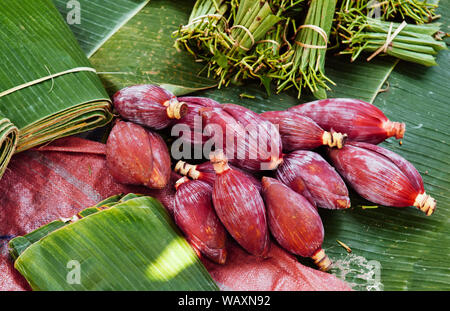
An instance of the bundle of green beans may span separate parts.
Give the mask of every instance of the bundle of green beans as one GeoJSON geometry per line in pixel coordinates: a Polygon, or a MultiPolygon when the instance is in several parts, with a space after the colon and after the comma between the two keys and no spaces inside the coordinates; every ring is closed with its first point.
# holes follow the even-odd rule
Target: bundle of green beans
{"type": "Polygon", "coordinates": [[[408,20],[417,24],[428,23],[440,17],[434,13],[438,6],[437,4],[439,0],[387,0],[383,1],[365,0],[343,0],[341,2],[340,11],[345,13],[351,9],[358,10],[362,16],[363,15],[383,20],[393,20],[395,19],[408,20]]]}
{"type": "Polygon", "coordinates": [[[256,52],[250,57],[251,64],[249,64],[250,72],[259,79],[266,89],[267,92],[270,93],[273,76],[275,77],[280,67],[281,68],[287,63],[289,58],[293,51],[291,43],[285,39],[288,28],[291,23],[291,19],[287,19],[284,23],[280,23],[273,29],[267,33],[265,37],[256,47],[256,52]]]}
{"type": "Polygon", "coordinates": [[[253,49],[243,57],[240,63],[241,65],[242,77],[247,78],[258,78],[265,87],[267,92],[270,93],[271,87],[271,83],[274,77],[276,78],[280,68],[283,68],[289,61],[289,57],[293,54],[292,44],[287,37],[291,31],[295,29],[295,17],[299,17],[304,7],[297,5],[306,0],[274,0],[268,2],[273,12],[277,12],[276,15],[279,20],[276,25],[269,29],[265,36],[255,44],[253,49]]]}
{"type": "Polygon", "coordinates": [[[219,86],[226,85],[231,81],[237,82],[242,79],[246,79],[253,74],[252,67],[247,62],[253,55],[251,49],[261,40],[265,37],[267,33],[276,23],[280,21],[280,18],[273,14],[268,2],[263,3],[258,0],[242,0],[233,18],[233,24],[228,31],[228,39],[232,42],[231,46],[223,50],[217,50],[215,53],[220,55],[226,62],[218,62],[211,64],[210,69],[215,76],[219,78],[219,86]]]}
{"type": "Polygon", "coordinates": [[[302,89],[306,87],[310,89],[314,96],[320,99],[326,97],[326,90],[330,89],[327,83],[335,84],[330,79],[326,77],[324,70],[325,58],[329,35],[335,11],[335,1],[323,0],[311,0],[307,15],[302,26],[298,27],[294,42],[293,52],[287,61],[287,66],[282,66],[277,74],[277,86],[278,92],[289,88],[293,86],[298,90],[298,97],[300,97],[302,89]]]}
{"type": "Polygon", "coordinates": [[[355,60],[363,52],[370,52],[375,53],[367,57],[369,61],[378,51],[406,61],[418,63],[427,66],[431,66],[436,65],[435,56],[439,51],[447,48],[445,42],[440,40],[439,35],[440,24],[436,23],[419,25],[403,23],[406,25],[391,41],[388,37],[393,35],[401,25],[400,23],[390,22],[369,18],[356,11],[350,10],[344,13],[338,13],[338,18],[340,22],[338,34],[342,38],[341,42],[348,47],[340,53],[342,54],[352,54],[351,61],[355,60]]]}
{"type": "Polygon", "coordinates": [[[188,24],[181,27],[178,31],[174,33],[177,37],[175,45],[178,49],[183,49],[189,52],[199,61],[206,62],[205,69],[209,75],[219,79],[219,87],[228,85],[232,82],[237,84],[246,79],[259,79],[269,88],[271,79],[269,74],[277,72],[286,59],[284,55],[290,46],[286,47],[288,26],[303,8],[300,4],[304,4],[307,0],[273,0],[269,1],[249,0],[230,0],[226,1],[214,0],[197,0],[189,19],[188,24]]]}
{"type": "Polygon", "coordinates": [[[214,54],[214,50],[219,46],[228,46],[229,42],[226,41],[227,37],[226,32],[228,28],[228,22],[224,15],[229,8],[228,3],[223,0],[200,0],[195,3],[187,24],[174,33],[178,37],[175,42],[176,49],[184,49],[200,60],[209,60],[210,54],[214,54]]]}

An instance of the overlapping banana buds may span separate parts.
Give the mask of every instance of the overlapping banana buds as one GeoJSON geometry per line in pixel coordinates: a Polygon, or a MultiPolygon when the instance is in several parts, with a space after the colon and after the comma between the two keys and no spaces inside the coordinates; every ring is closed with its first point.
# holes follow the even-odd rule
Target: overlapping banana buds
{"type": "Polygon", "coordinates": [[[147,85],[136,85],[124,88],[119,91],[114,95],[113,100],[115,108],[122,118],[147,127],[157,130],[165,128],[172,124],[173,120],[180,119],[188,113],[188,105],[179,101],[173,94],[166,90],[155,85],[145,84],[147,85]]]}
{"type": "Polygon", "coordinates": [[[207,257],[215,262],[221,264],[225,263],[227,254],[226,247],[226,231],[222,224],[218,218],[212,205],[212,193],[213,189],[211,185],[205,182],[198,180],[189,180],[186,176],[176,182],[176,189],[174,209],[174,219],[176,223],[186,236],[188,241],[198,250],[207,257]]]}
{"type": "Polygon", "coordinates": [[[357,99],[337,98],[326,99],[310,102],[289,108],[289,111],[297,112],[314,120],[319,126],[328,131],[334,130],[334,131],[347,134],[349,140],[360,141],[374,144],[378,144],[390,137],[394,136],[398,139],[403,138],[405,130],[405,124],[391,121],[386,117],[382,111],[372,104],[357,99]]]}
{"type": "Polygon", "coordinates": [[[311,257],[319,268],[325,271],[329,269],[331,265],[331,261],[322,249],[322,245],[324,237],[324,228],[320,217],[317,211],[306,198],[291,189],[275,179],[267,177],[263,177],[262,182],[264,199],[266,203],[269,227],[272,234],[281,246],[290,252],[305,257],[311,257]]]}
{"type": "Polygon", "coordinates": [[[412,164],[397,154],[391,151],[375,145],[361,142],[348,142],[345,147],[339,150],[335,149],[329,151],[329,156],[333,165],[350,185],[364,198],[375,203],[388,206],[401,207],[414,206],[421,210],[428,216],[432,214],[436,207],[436,201],[425,192],[422,177],[412,164]]]}
{"type": "Polygon", "coordinates": [[[344,145],[345,140],[347,136],[345,133],[329,132],[321,128],[318,124],[308,117],[302,115],[294,111],[267,111],[269,112],[262,113],[261,116],[278,126],[282,141],[283,150],[287,152],[297,150],[311,150],[323,145],[340,148],[344,145]]]}
{"type": "MultiPolygon", "coordinates": [[[[205,162],[200,164],[194,165],[185,162],[180,160],[175,166],[174,171],[184,176],[186,176],[194,180],[201,180],[213,185],[216,178],[216,173],[213,164],[210,162],[205,162]]],[[[254,176],[250,173],[228,164],[231,168],[239,171],[246,175],[260,192],[261,189],[261,182],[254,176]]]]}
{"type": "Polygon", "coordinates": [[[283,156],[283,162],[278,168],[276,172],[277,179],[298,193],[306,197],[316,206],[328,209],[344,209],[350,207],[350,200],[348,194],[348,190],[343,180],[332,166],[318,154],[312,151],[298,150],[283,156]]]}
{"type": "Polygon", "coordinates": [[[201,108],[209,107],[216,108],[220,108],[221,104],[214,100],[208,98],[202,97],[179,97],[178,100],[186,104],[188,108],[187,114],[178,120],[174,121],[174,125],[181,125],[172,129],[172,135],[179,136],[189,143],[196,144],[202,144],[207,141],[208,137],[203,136],[203,128],[199,112],[201,108]]]}
{"type": "Polygon", "coordinates": [[[227,230],[234,239],[246,250],[251,254],[257,256],[266,257],[270,247],[269,233],[267,225],[266,212],[264,202],[259,191],[245,174],[228,166],[226,157],[222,151],[217,151],[211,154],[211,160],[217,175],[213,188],[213,203],[217,214],[227,230]]]}
{"type": "Polygon", "coordinates": [[[121,183],[136,185],[142,185],[156,189],[161,189],[165,187],[170,179],[171,168],[171,161],[167,146],[160,136],[136,124],[118,120],[114,126],[108,138],[106,146],[106,160],[109,171],[115,180],[121,183]]]}
{"type": "Polygon", "coordinates": [[[400,207],[413,205],[430,216],[436,208],[436,201],[425,193],[422,178],[412,164],[393,152],[375,145],[392,136],[402,139],[405,129],[404,123],[392,122],[376,107],[363,101],[351,99],[329,99],[316,101],[293,107],[285,111],[272,111],[259,114],[241,106],[232,104],[221,104],[211,99],[199,97],[176,97],[168,91],[153,85],[139,85],[118,91],[114,98],[117,111],[124,118],[151,128],[160,129],[173,125],[172,133],[191,145],[201,146],[202,156],[209,156],[210,161],[194,165],[179,160],[171,176],[170,156],[165,143],[159,136],[139,125],[129,122],[117,121],[107,142],[107,165],[113,177],[121,183],[147,186],[154,189],[155,197],[161,197],[186,237],[198,252],[220,264],[225,264],[227,231],[248,253],[265,258],[270,248],[269,230],[282,247],[294,254],[312,258],[321,270],[328,270],[332,263],[322,248],[324,228],[316,208],[343,209],[351,207],[348,190],[341,176],[363,197],[377,204],[400,207]],[[317,153],[310,150],[327,145],[332,166],[317,153]],[[252,174],[262,170],[275,170],[276,179],[264,176],[262,182],[252,174]],[[179,174],[185,176],[178,179],[175,193],[168,191],[168,182],[179,174]],[[174,134],[175,126],[179,126],[178,132],[174,134]]]}
{"type": "Polygon", "coordinates": [[[280,134],[274,125],[249,109],[233,104],[225,104],[220,108],[206,108],[199,110],[203,118],[205,133],[209,136],[213,136],[212,141],[218,149],[224,150],[230,162],[238,167],[251,171],[268,170],[276,169],[281,161],[282,155],[282,144],[280,134]]]}

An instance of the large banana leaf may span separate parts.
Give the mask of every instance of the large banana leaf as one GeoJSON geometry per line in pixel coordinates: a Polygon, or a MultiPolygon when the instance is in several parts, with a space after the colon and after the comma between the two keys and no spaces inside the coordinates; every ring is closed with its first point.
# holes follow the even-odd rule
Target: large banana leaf
{"type": "Polygon", "coordinates": [[[122,198],[116,196],[101,202],[95,206],[80,212],[76,221],[57,220],[24,236],[14,238],[10,243],[11,254],[15,261],[15,267],[27,280],[34,290],[217,290],[218,288],[192,249],[176,228],[164,207],[154,198],[130,194],[122,198]]]}
{"type": "MultiPolygon", "coordinates": [[[[17,147],[18,152],[57,138],[92,129],[106,124],[112,119],[110,100],[95,72],[90,69],[91,65],[68,27],[50,0],[25,0],[21,1],[4,0],[0,8],[0,90],[0,119],[6,118],[20,131],[17,147]],[[74,72],[51,78],[40,83],[34,84],[36,80],[70,70],[75,68],[81,68],[74,72]]],[[[0,157],[1,161],[0,174],[4,171],[14,140],[11,134],[6,135],[2,125],[0,140],[2,144],[0,157]]]]}
{"type": "Polygon", "coordinates": [[[69,26],[79,42],[81,47],[88,57],[97,51],[110,37],[147,4],[150,0],[83,0],[79,1],[57,0],[53,0],[61,15],[70,21],[69,26]],[[74,14],[79,13],[79,20],[77,21],[74,14]]]}
{"type": "MultiPolygon", "coordinates": [[[[353,97],[373,102],[393,120],[406,122],[408,131],[401,147],[392,139],[382,145],[399,153],[414,164],[423,175],[427,192],[438,200],[438,208],[434,215],[426,217],[414,208],[364,207],[374,205],[352,194],[352,209],[345,211],[322,211],[326,234],[324,246],[327,252],[336,263],[336,267],[332,272],[351,283],[355,289],[418,290],[430,289],[437,290],[450,289],[450,227],[448,222],[450,210],[448,194],[450,176],[449,167],[448,119],[448,82],[450,78],[450,53],[444,50],[438,58],[439,67],[429,68],[403,63],[391,73],[395,63],[389,59],[378,57],[369,63],[363,62],[349,65],[348,58],[328,56],[326,72],[338,84],[328,96],[333,97],[353,97]],[[388,91],[376,96],[390,73],[388,91]],[[345,242],[352,250],[351,255],[335,241],[345,242]]],[[[196,76],[202,66],[193,62],[188,55],[177,53],[171,46],[170,32],[186,22],[192,2],[152,0],[146,7],[107,41],[91,59],[98,70],[112,72],[101,76],[110,93],[122,87],[137,83],[157,83],[170,84],[178,94],[212,85],[210,80],[196,76]]],[[[233,102],[245,105],[259,112],[267,110],[282,109],[301,102],[289,93],[267,96],[259,85],[251,85],[204,91],[197,94],[213,97],[222,102],[233,102]],[[241,98],[241,94],[252,95],[255,99],[241,98]]],[[[450,6],[449,1],[442,1],[440,12],[443,16],[444,30],[448,29],[450,6]]]]}

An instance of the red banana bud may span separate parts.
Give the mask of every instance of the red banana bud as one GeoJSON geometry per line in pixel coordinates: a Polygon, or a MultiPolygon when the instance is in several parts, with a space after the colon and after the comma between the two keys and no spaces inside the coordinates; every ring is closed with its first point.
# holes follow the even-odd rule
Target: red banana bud
{"type": "Polygon", "coordinates": [[[173,94],[163,88],[153,85],[136,85],[122,89],[115,94],[113,100],[115,108],[122,118],[126,119],[135,123],[157,130],[165,128],[171,124],[173,119],[181,119],[188,111],[188,107],[184,102],[179,102],[173,94]]]}
{"type": "Polygon", "coordinates": [[[199,180],[209,183],[207,184],[213,185],[216,178],[216,174],[212,164],[209,162],[205,162],[201,164],[197,165],[193,165],[180,160],[175,166],[174,171],[182,175],[186,176],[194,180],[199,180]]]}
{"type": "Polygon", "coordinates": [[[282,141],[283,150],[287,151],[302,150],[310,150],[325,145],[332,147],[342,148],[346,139],[347,135],[335,132],[329,132],[324,130],[315,122],[309,118],[293,111],[270,111],[261,114],[261,116],[278,126],[282,141]]]}
{"type": "MultiPolygon", "coordinates": [[[[190,128],[191,132],[187,142],[195,144],[202,144],[207,141],[208,138],[203,135],[203,127],[201,123],[201,117],[199,113],[200,109],[205,107],[220,108],[221,104],[214,100],[208,98],[202,97],[179,97],[178,100],[184,103],[188,106],[188,112],[185,116],[180,119],[175,121],[175,124],[184,125],[190,128]]],[[[183,138],[187,138],[184,135],[183,138]]]]}
{"type": "Polygon", "coordinates": [[[223,152],[216,152],[211,155],[211,161],[214,165],[217,176],[214,183],[213,190],[213,203],[217,214],[227,230],[234,239],[247,251],[251,254],[258,256],[265,257],[269,251],[270,245],[269,234],[267,226],[266,213],[264,203],[258,190],[244,173],[230,168],[223,152]]]}
{"type": "Polygon", "coordinates": [[[224,104],[222,109],[229,114],[240,124],[244,127],[245,133],[245,149],[237,152],[244,152],[245,156],[244,158],[238,156],[230,162],[241,168],[253,171],[258,171],[262,169],[267,170],[275,170],[281,162],[282,154],[282,143],[279,131],[273,124],[251,110],[241,106],[233,104],[224,104]],[[260,165],[263,164],[264,168],[260,165]]]}
{"type": "Polygon", "coordinates": [[[216,150],[224,150],[226,154],[229,158],[234,158],[237,150],[242,150],[244,145],[244,140],[245,136],[243,127],[230,115],[221,108],[217,107],[208,107],[199,109],[199,113],[201,116],[205,136],[209,138],[205,145],[205,149],[209,144],[214,146],[216,150]]]}
{"type": "MultiPolygon", "coordinates": [[[[213,185],[216,178],[216,173],[213,164],[210,162],[206,162],[196,165],[192,165],[180,160],[177,163],[174,170],[181,175],[189,177],[194,180],[201,180],[213,185]]],[[[243,173],[247,176],[259,191],[261,191],[261,183],[256,177],[249,173],[236,167],[229,165],[230,167],[243,173]]]]}
{"type": "Polygon", "coordinates": [[[350,207],[350,201],[347,188],[343,180],[331,165],[318,154],[311,151],[296,150],[284,156],[283,162],[276,171],[276,178],[298,193],[313,201],[317,206],[328,209],[344,209],[350,207]]]}
{"type": "Polygon", "coordinates": [[[401,207],[414,206],[421,210],[428,216],[432,214],[436,207],[436,201],[431,197],[425,193],[422,177],[412,164],[402,157],[391,151],[378,146],[360,142],[349,142],[345,147],[339,150],[329,150],[329,156],[334,166],[349,184],[364,198],[377,204],[388,206],[401,207]]]}
{"type": "Polygon", "coordinates": [[[267,209],[269,227],[272,234],[281,246],[290,252],[303,257],[311,257],[319,268],[323,271],[328,270],[331,265],[331,261],[322,249],[322,245],[324,237],[324,228],[320,217],[317,211],[306,198],[299,194],[280,182],[272,178],[267,177],[263,177],[262,182],[264,199],[266,203],[267,209]]]}
{"type": "Polygon", "coordinates": [[[245,108],[235,105],[228,104],[222,105],[225,109],[215,108],[203,108],[199,110],[203,118],[205,136],[212,136],[211,141],[215,144],[216,150],[223,149],[231,163],[243,169],[254,171],[275,169],[281,161],[281,140],[278,132],[272,123],[265,120],[255,113],[245,108]]]}
{"type": "Polygon", "coordinates": [[[142,185],[156,189],[161,189],[165,187],[169,181],[171,170],[171,161],[167,146],[159,135],[131,122],[117,121],[110,134],[106,146],[106,160],[109,171],[114,178],[120,183],[136,185],[142,185]]]}
{"type": "Polygon", "coordinates": [[[375,106],[366,102],[357,99],[337,98],[331,98],[307,103],[289,108],[289,111],[294,111],[310,118],[325,130],[329,131],[333,130],[339,132],[348,134],[348,140],[360,141],[375,144],[377,144],[394,135],[398,139],[403,138],[405,130],[405,124],[391,121],[384,115],[382,111],[375,106]]]}
{"type": "Polygon", "coordinates": [[[188,241],[196,248],[207,257],[215,262],[221,264],[225,263],[227,254],[226,247],[226,231],[222,224],[218,218],[212,205],[212,186],[200,180],[195,180],[191,181],[186,176],[176,182],[176,189],[174,209],[174,218],[176,223],[186,236],[188,241]]]}

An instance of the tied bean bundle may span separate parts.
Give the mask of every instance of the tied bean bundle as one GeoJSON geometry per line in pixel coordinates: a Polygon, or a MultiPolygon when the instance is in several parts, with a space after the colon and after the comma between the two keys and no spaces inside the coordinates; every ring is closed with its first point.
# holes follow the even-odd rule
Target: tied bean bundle
{"type": "Polygon", "coordinates": [[[399,18],[403,20],[408,19],[417,24],[428,23],[440,17],[434,13],[438,6],[437,3],[430,3],[430,1],[416,0],[394,0],[384,1],[362,0],[343,0],[341,4],[341,12],[347,12],[354,8],[363,15],[369,16],[383,20],[391,20],[399,18]]]}
{"type": "Polygon", "coordinates": [[[294,43],[294,49],[288,62],[288,65],[280,69],[278,83],[278,92],[293,86],[298,90],[298,97],[300,97],[302,88],[308,87],[317,98],[326,98],[326,90],[330,89],[327,84],[327,82],[334,84],[330,79],[326,77],[324,72],[325,56],[328,41],[328,37],[332,24],[335,8],[335,2],[324,0],[312,0],[305,20],[304,24],[298,28],[294,43]]]}
{"type": "Polygon", "coordinates": [[[247,62],[246,54],[254,47],[256,43],[264,37],[271,27],[281,19],[272,13],[272,9],[268,2],[261,3],[257,0],[240,0],[238,9],[236,2],[200,0],[196,3],[190,17],[188,24],[179,29],[175,47],[187,50],[199,61],[206,61],[208,74],[219,79],[219,86],[227,85],[232,81],[237,81],[241,77],[246,78],[252,71],[247,62]]]}
{"type": "Polygon", "coordinates": [[[337,29],[338,39],[347,47],[339,53],[352,55],[351,61],[357,59],[362,52],[373,52],[367,59],[370,60],[379,53],[382,52],[400,59],[421,64],[427,66],[431,66],[436,65],[435,56],[438,52],[447,48],[445,42],[441,41],[442,34],[439,30],[440,24],[438,23],[419,25],[384,21],[364,16],[355,8],[346,12],[342,11],[337,14],[339,23],[337,29]]]}
{"type": "Polygon", "coordinates": [[[205,70],[209,76],[213,76],[219,80],[218,87],[227,86],[231,83],[237,84],[246,79],[260,79],[269,91],[270,82],[277,77],[279,70],[288,62],[288,56],[292,54],[291,48],[293,44],[288,40],[290,27],[295,24],[295,20],[302,11],[306,0],[277,0],[261,2],[257,0],[224,1],[198,0],[194,7],[187,24],[183,26],[174,34],[178,36],[175,43],[176,48],[190,52],[199,62],[206,62],[205,70]]]}

